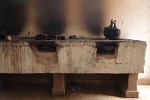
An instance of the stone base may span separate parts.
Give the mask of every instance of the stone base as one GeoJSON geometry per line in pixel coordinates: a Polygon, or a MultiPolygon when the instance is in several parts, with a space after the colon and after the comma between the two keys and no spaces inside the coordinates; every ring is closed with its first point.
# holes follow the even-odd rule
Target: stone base
{"type": "Polygon", "coordinates": [[[52,96],[65,96],[65,89],[52,89],[52,96]]]}
{"type": "Polygon", "coordinates": [[[139,96],[139,92],[137,91],[126,91],[125,93],[125,97],[128,98],[138,98],[139,96]]]}

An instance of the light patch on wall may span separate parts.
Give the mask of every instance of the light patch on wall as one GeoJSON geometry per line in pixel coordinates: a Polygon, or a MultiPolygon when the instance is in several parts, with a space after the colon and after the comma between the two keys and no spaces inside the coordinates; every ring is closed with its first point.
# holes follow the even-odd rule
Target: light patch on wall
{"type": "Polygon", "coordinates": [[[107,4],[106,14],[105,21],[108,25],[110,19],[114,18],[115,19],[117,20],[118,27],[122,30],[121,38],[133,39],[138,40],[143,40],[147,42],[147,47],[146,56],[145,70],[144,74],[140,74],[139,77],[139,82],[142,83],[146,84],[150,84],[150,81],[149,82],[145,80],[150,80],[150,46],[150,33],[149,35],[150,29],[150,11],[149,13],[150,7],[150,0],[107,0],[103,1],[106,2],[103,4],[107,4]]]}

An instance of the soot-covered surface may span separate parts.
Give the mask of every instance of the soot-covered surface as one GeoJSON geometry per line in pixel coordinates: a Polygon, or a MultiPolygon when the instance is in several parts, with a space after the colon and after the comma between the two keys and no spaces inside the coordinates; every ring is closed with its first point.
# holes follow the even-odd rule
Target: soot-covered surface
{"type": "Polygon", "coordinates": [[[2,35],[2,32],[6,32],[5,33],[18,35],[23,29],[26,21],[25,18],[26,20],[26,5],[28,0],[0,0],[0,31],[2,35]]]}

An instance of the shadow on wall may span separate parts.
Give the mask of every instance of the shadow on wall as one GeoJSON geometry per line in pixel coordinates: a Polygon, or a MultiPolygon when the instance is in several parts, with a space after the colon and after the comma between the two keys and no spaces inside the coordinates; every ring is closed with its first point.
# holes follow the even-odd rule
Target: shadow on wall
{"type": "Polygon", "coordinates": [[[86,23],[84,23],[86,27],[87,30],[92,34],[98,35],[103,31],[102,22],[104,18],[103,12],[102,9],[103,4],[99,1],[101,0],[93,0],[95,1],[91,0],[82,0],[80,1],[82,6],[81,14],[83,14],[82,16],[85,21],[84,22],[86,23]]]}
{"type": "Polygon", "coordinates": [[[21,32],[25,25],[25,18],[26,20],[25,15],[26,15],[25,11],[27,10],[25,10],[26,2],[29,0],[0,0],[0,31],[1,33],[4,32],[8,34],[18,35],[21,32]]]}
{"type": "Polygon", "coordinates": [[[38,27],[42,29],[40,30],[44,31],[42,32],[48,34],[52,33],[57,34],[62,34],[64,32],[65,28],[65,3],[66,5],[65,1],[67,0],[37,0],[38,4],[37,2],[38,6],[37,5],[38,9],[37,7],[38,19],[38,27]]]}

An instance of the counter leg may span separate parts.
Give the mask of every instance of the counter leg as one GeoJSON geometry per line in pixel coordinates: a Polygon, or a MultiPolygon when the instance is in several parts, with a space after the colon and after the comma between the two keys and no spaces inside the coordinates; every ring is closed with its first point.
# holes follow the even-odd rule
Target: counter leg
{"type": "Polygon", "coordinates": [[[124,77],[120,77],[119,84],[120,87],[124,94],[126,98],[138,98],[139,96],[139,92],[137,90],[137,84],[138,78],[138,74],[129,74],[127,75],[122,76],[124,77]]]}
{"type": "Polygon", "coordinates": [[[65,75],[63,74],[53,74],[53,83],[52,96],[65,96],[65,75]]]}

